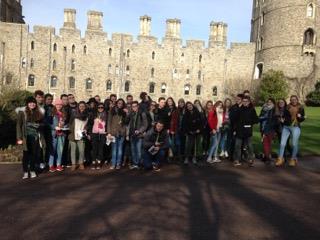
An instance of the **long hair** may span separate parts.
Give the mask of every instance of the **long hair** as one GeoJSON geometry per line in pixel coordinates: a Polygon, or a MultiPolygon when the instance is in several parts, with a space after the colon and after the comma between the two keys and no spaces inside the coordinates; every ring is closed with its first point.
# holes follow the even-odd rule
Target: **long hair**
{"type": "Polygon", "coordinates": [[[35,105],[36,103],[36,107],[32,110],[28,107],[28,103],[26,106],[25,110],[26,116],[26,120],[29,122],[40,122],[43,118],[44,116],[37,104],[36,102],[35,105]]]}
{"type": "Polygon", "coordinates": [[[172,102],[172,107],[174,111],[176,108],[176,104],[173,98],[172,97],[168,97],[166,101],[166,106],[169,107],[168,100],[171,100],[172,102]]]}
{"type": "Polygon", "coordinates": [[[230,98],[226,98],[224,101],[223,107],[224,111],[225,112],[226,112],[231,108],[232,104],[232,100],[230,98]],[[228,109],[227,108],[227,103],[226,105],[227,101],[231,102],[230,103],[230,105],[228,109]]]}
{"type": "Polygon", "coordinates": [[[87,107],[86,103],[84,101],[80,101],[78,104],[78,106],[75,114],[75,118],[80,119],[78,120],[84,121],[88,118],[87,107]],[[81,104],[85,105],[85,110],[82,112],[80,112],[80,108],[79,108],[81,104]]]}

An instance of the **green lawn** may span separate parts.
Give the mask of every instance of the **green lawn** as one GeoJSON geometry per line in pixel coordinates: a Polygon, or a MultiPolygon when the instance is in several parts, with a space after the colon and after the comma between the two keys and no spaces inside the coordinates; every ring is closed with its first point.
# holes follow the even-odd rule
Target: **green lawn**
{"type": "MultiPolygon", "coordinates": [[[[299,145],[299,152],[302,156],[311,155],[320,155],[320,107],[305,107],[306,116],[306,120],[302,124],[302,131],[300,140],[299,145]]],[[[254,146],[255,152],[262,152],[262,146],[260,134],[258,125],[256,124],[254,134],[254,146]]],[[[275,140],[273,147],[274,152],[278,152],[279,148],[279,141],[275,140]]],[[[260,113],[261,107],[256,109],[258,116],[260,113]]]]}

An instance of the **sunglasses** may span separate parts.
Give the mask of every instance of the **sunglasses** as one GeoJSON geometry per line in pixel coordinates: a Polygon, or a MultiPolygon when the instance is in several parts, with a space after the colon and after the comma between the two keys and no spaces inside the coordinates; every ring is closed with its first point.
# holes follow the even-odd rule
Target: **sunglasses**
{"type": "Polygon", "coordinates": [[[104,107],[98,107],[98,109],[104,109],[104,107]]]}

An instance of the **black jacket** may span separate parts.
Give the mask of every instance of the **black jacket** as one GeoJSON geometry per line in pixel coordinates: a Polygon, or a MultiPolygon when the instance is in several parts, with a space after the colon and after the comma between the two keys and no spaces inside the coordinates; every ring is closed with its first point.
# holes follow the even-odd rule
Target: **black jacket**
{"type": "Polygon", "coordinates": [[[160,149],[167,149],[169,146],[169,136],[166,129],[164,129],[160,132],[158,132],[154,129],[156,128],[151,128],[146,134],[144,138],[143,144],[143,148],[146,150],[147,150],[151,147],[157,142],[161,143],[160,149]]]}
{"type": "Polygon", "coordinates": [[[135,113],[133,112],[130,113],[129,118],[129,122],[128,126],[129,134],[130,137],[135,136],[135,131],[138,130],[140,134],[136,137],[142,137],[142,134],[147,130],[148,126],[148,122],[146,113],[143,111],[139,111],[136,113],[137,115],[135,118],[135,113]]]}
{"type": "Polygon", "coordinates": [[[198,110],[194,108],[192,112],[188,111],[188,110],[186,111],[182,121],[182,128],[184,133],[190,135],[197,134],[196,132],[197,130],[201,131],[203,128],[203,123],[201,117],[201,116],[198,110]]]}
{"type": "Polygon", "coordinates": [[[259,119],[256,112],[254,107],[247,107],[241,106],[236,113],[234,120],[234,129],[236,133],[236,137],[241,138],[247,138],[252,136],[253,134],[253,125],[259,123],[259,119]]]}

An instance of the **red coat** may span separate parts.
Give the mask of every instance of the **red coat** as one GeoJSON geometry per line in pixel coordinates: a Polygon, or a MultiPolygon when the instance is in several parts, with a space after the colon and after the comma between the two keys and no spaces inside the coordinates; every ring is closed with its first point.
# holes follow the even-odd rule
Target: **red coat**
{"type": "Polygon", "coordinates": [[[178,111],[176,108],[173,112],[172,110],[171,116],[170,127],[169,132],[170,130],[170,134],[172,132],[176,133],[178,128],[178,111]]]}
{"type": "MultiPolygon", "coordinates": [[[[209,126],[211,131],[213,130],[217,130],[218,120],[217,114],[216,113],[216,109],[214,109],[208,113],[208,124],[209,126]]],[[[222,123],[226,122],[225,121],[225,111],[223,114],[223,118],[222,123]]]]}

